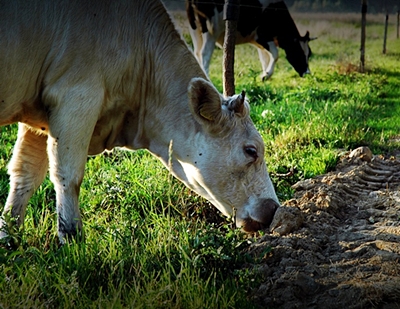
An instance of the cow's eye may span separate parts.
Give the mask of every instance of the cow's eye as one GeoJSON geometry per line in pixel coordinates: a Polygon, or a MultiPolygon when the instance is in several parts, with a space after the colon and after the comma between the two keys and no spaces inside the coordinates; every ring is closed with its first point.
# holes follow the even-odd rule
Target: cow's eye
{"type": "Polygon", "coordinates": [[[259,158],[258,157],[257,151],[256,147],[252,146],[248,146],[244,147],[244,150],[247,155],[255,159],[259,158]]]}

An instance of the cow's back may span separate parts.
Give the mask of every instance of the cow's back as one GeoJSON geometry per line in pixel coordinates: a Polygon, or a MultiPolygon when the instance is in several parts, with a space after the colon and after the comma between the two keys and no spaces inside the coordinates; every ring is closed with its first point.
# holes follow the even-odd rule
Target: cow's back
{"type": "MultiPolygon", "coordinates": [[[[47,88],[60,82],[68,86],[74,83],[78,84],[83,81],[103,84],[108,95],[113,95],[113,91],[120,91],[115,85],[128,89],[124,82],[132,82],[137,77],[148,74],[149,69],[155,69],[147,65],[157,53],[157,49],[162,49],[162,40],[168,40],[169,35],[177,35],[161,3],[153,1],[127,0],[112,1],[100,0],[76,0],[71,1],[55,0],[36,1],[15,0],[11,1],[2,1],[0,13],[0,107],[9,118],[0,118],[0,125],[20,121],[20,114],[33,104],[38,104],[39,98],[47,88]],[[162,30],[164,35],[160,36],[162,30]]],[[[133,93],[135,89],[129,89],[133,93]]]]}

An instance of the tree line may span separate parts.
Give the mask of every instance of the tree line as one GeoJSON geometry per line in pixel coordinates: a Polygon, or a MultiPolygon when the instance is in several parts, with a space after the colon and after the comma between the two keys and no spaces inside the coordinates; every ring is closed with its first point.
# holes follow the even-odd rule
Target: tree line
{"type": "MultiPolygon", "coordinates": [[[[284,0],[291,12],[352,12],[356,13],[361,12],[361,0],[284,0]]],[[[390,13],[396,13],[400,8],[400,0],[368,0],[368,13],[376,14],[377,13],[386,13],[387,10],[390,13]]],[[[162,0],[170,10],[185,10],[185,0],[162,0]]],[[[241,4],[246,4],[247,0],[241,0],[241,4]]]]}
{"type": "MultiPolygon", "coordinates": [[[[361,0],[285,0],[285,2],[291,11],[304,12],[361,12],[361,0]]],[[[397,12],[400,8],[400,0],[371,0],[367,1],[368,9],[368,13],[386,13],[386,11],[393,13],[397,12]]],[[[241,0],[245,2],[247,0],[241,0]]]]}

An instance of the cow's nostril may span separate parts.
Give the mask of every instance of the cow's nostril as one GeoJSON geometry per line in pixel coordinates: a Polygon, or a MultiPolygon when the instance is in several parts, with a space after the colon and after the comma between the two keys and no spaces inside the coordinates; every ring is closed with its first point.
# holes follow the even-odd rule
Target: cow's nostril
{"type": "Polygon", "coordinates": [[[254,220],[250,218],[246,218],[248,219],[243,220],[242,226],[242,230],[247,233],[254,233],[261,230],[265,229],[269,226],[254,220]]]}
{"type": "Polygon", "coordinates": [[[271,199],[267,199],[263,201],[263,207],[262,205],[263,213],[263,219],[264,217],[263,223],[268,227],[271,223],[274,217],[275,213],[279,206],[279,204],[275,201],[271,199]]]}
{"type": "Polygon", "coordinates": [[[267,228],[271,223],[274,217],[274,215],[279,206],[277,202],[271,199],[263,199],[256,208],[254,213],[255,214],[243,219],[238,222],[244,232],[252,233],[267,228]]]}

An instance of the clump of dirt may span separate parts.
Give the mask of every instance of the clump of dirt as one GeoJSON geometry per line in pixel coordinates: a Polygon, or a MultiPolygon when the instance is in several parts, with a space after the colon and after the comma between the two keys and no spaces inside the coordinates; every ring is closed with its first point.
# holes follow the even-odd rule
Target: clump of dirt
{"type": "Polygon", "coordinates": [[[348,62],[340,61],[342,62],[337,63],[335,68],[339,74],[348,74],[357,73],[361,72],[361,69],[359,65],[356,65],[352,63],[348,62]]]}
{"type": "Polygon", "coordinates": [[[373,156],[369,149],[365,147],[356,150],[342,157],[335,171],[315,178],[301,181],[294,185],[296,191],[293,199],[286,201],[277,212],[270,228],[271,233],[263,236],[250,248],[250,253],[258,257],[262,256],[264,262],[256,268],[262,278],[262,284],[252,293],[252,298],[263,308],[400,308],[400,160],[396,158],[386,158],[382,156],[373,156]],[[266,250],[269,246],[273,250],[266,250]]]}

